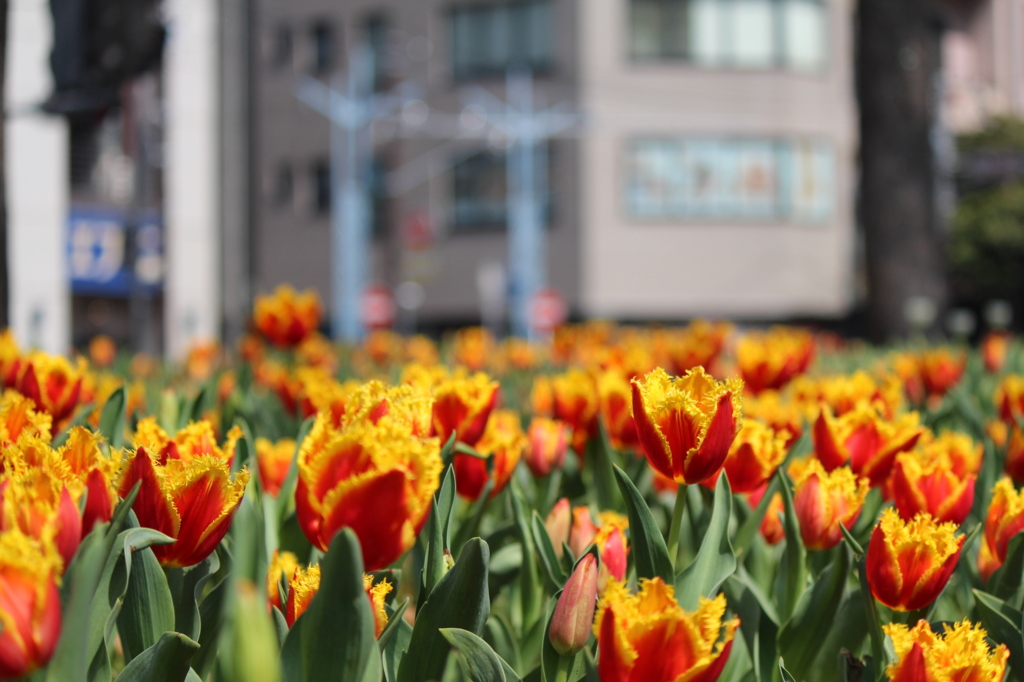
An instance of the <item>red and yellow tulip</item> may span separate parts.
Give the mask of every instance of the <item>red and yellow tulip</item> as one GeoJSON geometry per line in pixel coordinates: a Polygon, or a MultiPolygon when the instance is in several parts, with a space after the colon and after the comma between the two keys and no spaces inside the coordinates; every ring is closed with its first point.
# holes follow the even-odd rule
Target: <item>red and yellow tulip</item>
{"type": "Polygon", "coordinates": [[[1009,424],[1013,424],[1017,418],[1024,417],[1024,375],[1007,375],[1000,383],[995,391],[994,402],[1001,418],[1009,424]]]}
{"type": "Polygon", "coordinates": [[[600,405],[596,384],[593,377],[585,371],[574,368],[562,374],[552,377],[550,381],[552,396],[552,415],[557,419],[569,425],[572,431],[572,445],[577,455],[582,457],[587,443],[597,432],[597,417],[600,405]]]}
{"type": "Polygon", "coordinates": [[[641,380],[632,380],[632,394],[633,414],[641,447],[648,461],[657,472],[680,483],[695,484],[710,478],[721,469],[733,443],[741,416],[742,383],[735,379],[720,382],[706,374],[703,369],[697,368],[678,378],[671,378],[664,370],[656,369],[641,380]]]}
{"type": "Polygon", "coordinates": [[[632,414],[630,383],[622,373],[613,370],[601,372],[596,379],[600,409],[600,413],[613,447],[620,450],[633,449],[638,445],[637,433],[632,414]]]}
{"type": "Polygon", "coordinates": [[[38,409],[47,413],[51,416],[55,427],[59,428],[71,417],[74,410],[79,404],[83,378],[86,371],[86,362],[81,357],[75,365],[63,357],[50,355],[42,352],[34,352],[25,358],[23,368],[18,377],[16,387],[19,392],[33,401],[38,409]]]}
{"type": "Polygon", "coordinates": [[[868,492],[869,487],[867,479],[858,477],[847,467],[841,467],[827,473],[818,460],[812,458],[804,462],[794,463],[790,470],[794,485],[794,508],[797,516],[804,545],[810,550],[826,550],[836,546],[842,539],[841,524],[848,529],[855,523],[868,492]]]}
{"type": "Polygon", "coordinates": [[[498,383],[482,372],[467,376],[464,372],[455,375],[439,383],[434,390],[434,399],[432,416],[433,432],[445,443],[454,432],[458,441],[470,446],[475,446],[483,435],[488,419],[498,400],[498,383]]]}
{"type": "Polygon", "coordinates": [[[711,369],[724,349],[726,341],[733,327],[726,323],[697,320],[672,336],[668,343],[667,352],[671,368],[675,374],[680,375],[698,367],[711,369]]]}
{"type": "Polygon", "coordinates": [[[342,428],[334,428],[328,414],[319,414],[311,431],[301,445],[298,457],[299,476],[296,493],[296,510],[300,526],[311,543],[325,551],[336,532],[347,525],[359,539],[367,571],[388,566],[410,548],[427,518],[433,494],[438,488],[442,465],[438,438],[424,437],[417,422],[429,408],[429,397],[408,386],[387,389],[382,398],[372,382],[354,395],[353,402],[360,408],[347,412],[342,428]]]}
{"type": "Polygon", "coordinates": [[[869,587],[876,600],[897,611],[913,611],[929,605],[939,596],[952,574],[960,555],[965,536],[955,537],[956,523],[938,523],[927,513],[919,514],[909,521],[904,521],[894,509],[886,509],[872,533],[866,556],[866,571],[869,587]]]}
{"type": "Polygon", "coordinates": [[[491,415],[484,432],[476,447],[478,452],[491,458],[490,473],[488,471],[488,461],[470,455],[459,453],[455,454],[453,463],[457,490],[460,495],[467,499],[476,500],[481,496],[489,480],[493,481],[490,497],[494,497],[501,492],[508,483],[527,446],[527,439],[522,430],[519,414],[512,410],[496,410],[491,415]]]}
{"type": "MultiPolygon", "coordinates": [[[[320,565],[312,565],[305,569],[300,566],[296,567],[288,581],[288,593],[284,616],[289,627],[293,626],[295,622],[306,610],[319,589],[321,578],[320,565]]],[[[374,584],[372,575],[363,575],[363,586],[369,600],[374,615],[375,627],[375,636],[379,637],[389,620],[385,609],[385,599],[393,589],[390,581],[382,580],[374,584]]]]}
{"type": "Polygon", "coordinates": [[[873,406],[862,402],[858,407],[838,418],[833,417],[829,408],[824,405],[814,425],[812,434],[816,455],[827,471],[848,464],[857,475],[867,477],[873,487],[882,485],[889,477],[895,457],[900,453],[912,449],[925,431],[916,412],[902,414],[893,420],[884,419],[873,406]]]}
{"type": "Polygon", "coordinates": [[[242,436],[241,427],[235,426],[228,433],[223,446],[219,445],[216,432],[212,423],[206,419],[188,424],[172,437],[160,427],[154,417],[148,417],[140,420],[133,438],[136,448],[142,447],[155,456],[160,464],[164,464],[170,460],[181,460],[187,463],[199,457],[209,456],[230,466],[233,461],[237,442],[242,436]]]}
{"type": "MultiPolygon", "coordinates": [[[[784,503],[781,493],[776,492],[769,502],[767,509],[759,527],[761,533],[768,545],[776,545],[785,538],[784,528],[780,516],[784,511],[784,503]]],[[[768,487],[768,483],[748,494],[748,502],[752,509],[759,505],[768,487]]]]}
{"type": "Polygon", "coordinates": [[[713,600],[701,599],[696,611],[690,614],[682,609],[674,597],[673,587],[664,583],[660,578],[642,581],[637,595],[631,594],[622,583],[612,582],[601,596],[594,628],[600,652],[598,670],[602,682],[715,682],[727,663],[739,621],[737,617],[725,621],[726,599],[721,594],[713,600]]]}
{"type": "Polygon", "coordinates": [[[1016,490],[1009,478],[1003,478],[994,485],[985,523],[984,538],[979,555],[979,571],[986,580],[1005,561],[1010,540],[1018,533],[1024,529],[1024,495],[1016,490]]]}
{"type": "Polygon", "coordinates": [[[1000,373],[1003,369],[1005,365],[1012,337],[1009,332],[1002,330],[996,330],[988,333],[981,342],[981,353],[986,370],[991,373],[996,374],[1000,373]]]}
{"type": "Polygon", "coordinates": [[[45,665],[54,653],[61,629],[61,606],[58,585],[60,573],[60,559],[54,550],[16,529],[0,531],[0,653],[0,679],[20,678],[45,665]]]}
{"type": "Polygon", "coordinates": [[[939,522],[950,521],[960,525],[972,509],[976,476],[983,452],[982,444],[975,444],[967,435],[954,432],[944,432],[941,436],[909,452],[898,454],[887,486],[901,517],[908,521],[921,512],[928,512],[939,522]]]}
{"type": "Polygon", "coordinates": [[[814,357],[815,347],[814,337],[807,330],[783,327],[777,327],[765,332],[751,332],[741,338],[737,347],[736,356],[741,376],[747,389],[751,394],[756,395],[766,390],[778,390],[800,375],[807,371],[814,357]]]}
{"type": "Polygon", "coordinates": [[[215,454],[200,454],[187,458],[163,458],[149,453],[145,447],[139,447],[131,457],[118,485],[121,496],[127,495],[136,483],[142,483],[133,509],[141,526],[155,529],[177,540],[172,544],[155,546],[151,549],[164,567],[186,567],[200,563],[212,553],[228,531],[249,479],[248,471],[243,469],[232,477],[229,463],[215,454]]]}
{"type": "Polygon", "coordinates": [[[255,443],[259,475],[263,491],[270,495],[277,496],[286,478],[295,453],[296,445],[295,441],[291,439],[284,439],[274,442],[264,438],[257,438],[255,443]]]}
{"type": "Polygon", "coordinates": [[[555,469],[560,469],[564,464],[568,446],[568,428],[564,423],[544,417],[533,417],[528,432],[528,444],[525,457],[526,463],[533,475],[539,477],[547,476],[555,469]]]}
{"type": "Polygon", "coordinates": [[[891,682],[998,682],[1003,679],[1010,651],[1001,644],[992,649],[987,642],[988,636],[985,630],[965,620],[951,625],[944,623],[942,633],[938,635],[927,621],[921,620],[912,628],[899,623],[893,623],[882,626],[885,633],[891,639],[897,660],[886,668],[886,675],[891,682]]]}
{"type": "MultiPolygon", "coordinates": [[[[748,493],[764,486],[783,462],[787,453],[785,437],[776,433],[774,430],[760,422],[744,418],[740,424],[740,429],[725,461],[723,469],[734,493],[748,493]]],[[[705,480],[702,484],[712,489],[717,481],[718,473],[705,480]]]]}
{"type": "Polygon", "coordinates": [[[275,549],[268,568],[266,586],[269,605],[278,608],[284,615],[286,606],[281,597],[281,586],[282,580],[286,585],[299,567],[299,563],[296,555],[290,552],[275,549]]]}
{"type": "Polygon", "coordinates": [[[312,289],[299,293],[289,285],[281,285],[270,295],[257,296],[254,305],[254,320],[257,330],[269,341],[280,348],[291,348],[296,346],[315,331],[320,324],[322,309],[319,297],[312,289]]]}
{"type": "Polygon", "coordinates": [[[959,383],[966,366],[966,353],[961,351],[957,352],[945,347],[941,347],[923,351],[919,358],[919,367],[923,384],[929,396],[933,398],[941,398],[952,388],[959,383]]]}

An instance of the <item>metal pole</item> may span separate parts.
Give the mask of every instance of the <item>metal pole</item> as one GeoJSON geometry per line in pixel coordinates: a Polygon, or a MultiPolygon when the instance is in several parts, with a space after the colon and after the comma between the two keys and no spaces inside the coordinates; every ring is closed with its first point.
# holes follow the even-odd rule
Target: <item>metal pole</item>
{"type": "Polygon", "coordinates": [[[513,335],[530,338],[534,335],[530,318],[530,304],[539,286],[540,274],[538,256],[542,225],[538,200],[536,168],[536,136],[532,97],[532,80],[529,70],[514,69],[509,71],[507,78],[507,99],[509,106],[513,141],[509,149],[507,159],[508,197],[508,222],[511,325],[513,335]]]}

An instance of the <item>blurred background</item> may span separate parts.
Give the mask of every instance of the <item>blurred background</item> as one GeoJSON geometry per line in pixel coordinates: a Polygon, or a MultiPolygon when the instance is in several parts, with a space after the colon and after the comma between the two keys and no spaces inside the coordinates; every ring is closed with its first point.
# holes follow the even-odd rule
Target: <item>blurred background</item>
{"type": "Polygon", "coordinates": [[[967,334],[1014,325],[1024,309],[1024,0],[0,0],[4,113],[0,317],[27,344],[58,353],[102,333],[133,350],[179,356],[198,339],[232,343],[246,331],[253,297],[282,283],[317,289],[326,304],[332,337],[354,341],[372,327],[433,334],[459,325],[482,324],[499,335],[542,336],[563,320],[602,318],[641,323],[676,323],[703,316],[757,323],[799,321],[879,341],[918,332],[967,334]]]}

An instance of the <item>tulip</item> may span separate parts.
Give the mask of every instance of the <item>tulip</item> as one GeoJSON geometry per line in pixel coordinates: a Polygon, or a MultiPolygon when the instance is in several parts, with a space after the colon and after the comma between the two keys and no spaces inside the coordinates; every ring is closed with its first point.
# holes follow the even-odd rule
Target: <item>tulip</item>
{"type": "Polygon", "coordinates": [[[141,526],[154,529],[176,539],[173,544],[153,546],[153,552],[164,567],[186,567],[200,563],[212,553],[230,528],[231,521],[241,502],[243,493],[249,478],[249,473],[245,468],[232,477],[228,463],[216,455],[206,454],[195,456],[190,460],[169,458],[164,463],[140,446],[131,458],[118,486],[121,497],[127,495],[138,482],[142,483],[133,509],[141,526]]]}
{"type": "Polygon", "coordinates": [[[61,629],[61,606],[58,588],[60,560],[52,549],[15,529],[0,531],[0,621],[2,628],[0,635],[0,679],[20,678],[45,665],[54,653],[61,629]]]}
{"type": "Polygon", "coordinates": [[[1024,483],[1024,432],[1019,425],[1015,423],[1009,430],[1009,436],[1006,445],[1004,466],[1005,472],[1011,476],[1015,483],[1020,484],[1024,483]]]}
{"type": "Polygon", "coordinates": [[[13,475],[7,474],[0,484],[0,531],[16,529],[42,543],[53,543],[60,560],[61,572],[68,567],[78,548],[82,537],[82,521],[77,506],[68,489],[44,468],[29,468],[13,475]]]}
{"type": "Polygon", "coordinates": [[[625,534],[628,527],[628,518],[615,512],[605,511],[600,514],[600,524],[593,538],[593,542],[597,545],[601,560],[601,586],[606,585],[609,578],[616,581],[623,581],[626,575],[629,549],[625,534]]]}
{"type": "MultiPolygon", "coordinates": [[[[289,588],[284,616],[289,627],[293,626],[295,622],[306,610],[318,591],[321,579],[320,565],[310,565],[307,570],[297,566],[288,582],[289,588]]],[[[363,586],[373,611],[375,624],[375,636],[379,637],[388,622],[388,618],[385,608],[385,599],[393,589],[390,581],[382,580],[374,585],[373,576],[363,574],[363,586]]]]}
{"type": "Polygon", "coordinates": [[[91,362],[95,367],[106,368],[111,366],[116,358],[117,350],[116,344],[109,336],[103,335],[98,335],[93,337],[88,345],[88,351],[91,362]]]}
{"type": "Polygon", "coordinates": [[[76,507],[84,490],[86,494],[85,506],[82,511],[81,534],[83,539],[96,524],[110,522],[118,497],[114,484],[115,476],[122,463],[123,451],[112,452],[109,456],[103,454],[99,447],[102,437],[82,427],[71,428],[66,444],[54,453],[62,462],[64,466],[54,466],[50,469],[66,472],[64,482],[74,493],[76,507]]]}
{"type": "Polygon", "coordinates": [[[911,353],[902,353],[895,356],[892,361],[893,370],[903,383],[905,393],[912,404],[919,405],[924,402],[925,394],[925,388],[922,376],[919,356],[911,353]]]}
{"type": "Polygon", "coordinates": [[[488,419],[498,400],[498,383],[490,379],[486,374],[480,373],[470,376],[459,373],[442,383],[435,389],[432,421],[434,432],[443,442],[447,441],[454,431],[458,440],[472,447],[478,442],[483,435],[488,419]]]}
{"type": "Polygon", "coordinates": [[[826,550],[836,546],[842,539],[841,524],[849,530],[856,521],[868,492],[869,487],[867,479],[857,477],[849,468],[845,467],[826,472],[819,461],[813,458],[795,467],[791,467],[790,473],[794,476],[794,509],[797,516],[804,545],[810,550],[826,550]]]}
{"type": "Polygon", "coordinates": [[[986,433],[992,441],[997,449],[1005,448],[1009,439],[1009,427],[1007,423],[998,419],[988,420],[985,426],[986,433]]]}
{"type": "Polygon", "coordinates": [[[803,435],[805,419],[801,405],[791,400],[784,400],[777,391],[765,391],[755,397],[744,399],[744,412],[745,416],[765,424],[770,427],[783,437],[784,447],[788,453],[790,447],[803,435]]]}
{"type": "Polygon", "coordinates": [[[582,558],[566,583],[556,605],[551,621],[549,636],[551,644],[561,656],[573,656],[586,646],[593,627],[598,588],[598,570],[597,561],[591,553],[582,558]]]}
{"type": "Polygon", "coordinates": [[[965,620],[953,624],[943,623],[943,634],[937,634],[926,620],[920,620],[913,628],[897,623],[886,624],[882,628],[892,641],[897,660],[886,668],[886,675],[891,682],[998,682],[1003,679],[1009,654],[1007,647],[1001,643],[993,649],[987,644],[988,634],[984,629],[965,620]]]}
{"type": "MultiPolygon", "coordinates": [[[[733,492],[740,493],[750,492],[765,485],[786,457],[785,437],[777,434],[770,428],[757,421],[745,418],[741,422],[740,429],[731,447],[723,467],[733,492]]],[[[718,478],[717,473],[701,483],[713,491],[718,478]]]]}
{"type": "Polygon", "coordinates": [[[530,425],[528,433],[528,445],[525,456],[526,464],[535,477],[543,477],[549,475],[553,469],[561,469],[564,464],[568,446],[567,428],[564,423],[544,417],[534,417],[530,425]]]}
{"type": "Polygon", "coordinates": [[[52,356],[42,352],[34,352],[27,357],[24,369],[17,380],[17,390],[23,395],[31,399],[39,410],[44,411],[52,417],[53,425],[57,427],[61,426],[65,420],[70,418],[79,401],[86,362],[81,358],[75,367],[65,358],[58,356],[52,356]]]}
{"type": "Polygon", "coordinates": [[[280,348],[291,348],[296,346],[319,327],[322,312],[320,299],[312,289],[299,293],[289,286],[281,284],[272,295],[257,295],[254,306],[254,320],[257,330],[269,341],[280,348]]]}
{"type": "Polygon", "coordinates": [[[955,432],[944,432],[940,436],[925,443],[914,450],[897,456],[887,488],[901,516],[908,521],[920,512],[928,512],[939,522],[951,521],[960,525],[971,510],[974,498],[974,486],[983,453],[982,444],[975,444],[968,435],[955,432]]]}
{"type": "Polygon", "coordinates": [[[345,525],[353,529],[360,543],[366,569],[372,571],[386,567],[410,548],[427,519],[433,495],[439,485],[442,466],[438,439],[421,436],[419,422],[430,399],[408,386],[388,389],[384,399],[369,399],[375,390],[371,382],[353,398],[361,407],[347,414],[342,428],[333,427],[329,414],[320,413],[299,451],[296,511],[299,525],[313,545],[325,551],[336,532],[345,525]]]}
{"type": "Polygon", "coordinates": [[[255,442],[259,475],[263,491],[268,494],[277,497],[286,478],[295,453],[296,443],[291,439],[283,439],[275,443],[265,438],[258,438],[255,442]]]}
{"type": "Polygon", "coordinates": [[[494,483],[490,493],[491,498],[497,496],[508,483],[527,445],[527,439],[521,428],[520,418],[517,412],[510,410],[497,410],[491,414],[483,435],[477,444],[476,449],[493,460],[489,474],[487,461],[471,455],[456,453],[453,462],[457,491],[463,497],[470,500],[477,500],[483,492],[489,479],[494,483]]]}
{"type": "Polygon", "coordinates": [[[24,363],[24,358],[12,331],[9,329],[0,330],[0,383],[5,388],[15,388],[24,363]]]}
{"type": "Polygon", "coordinates": [[[848,464],[857,475],[867,477],[872,486],[881,486],[889,477],[895,457],[900,453],[912,449],[924,432],[916,412],[904,414],[891,421],[881,417],[875,408],[862,402],[856,409],[838,418],[833,418],[829,407],[823,406],[812,430],[815,453],[827,471],[848,464]]]}
{"type": "Polygon", "coordinates": [[[572,431],[572,446],[578,456],[583,456],[587,442],[597,433],[597,416],[599,409],[599,399],[596,385],[592,376],[580,369],[571,369],[565,373],[552,377],[550,381],[552,393],[552,413],[555,418],[568,424],[572,431]]]}
{"type": "Polygon", "coordinates": [[[1014,424],[1017,418],[1024,417],[1024,375],[1008,375],[999,383],[994,396],[994,401],[1000,416],[1007,424],[1014,424]]]}
{"type": "Polygon", "coordinates": [[[281,599],[281,585],[282,579],[287,584],[300,566],[296,555],[290,552],[282,552],[275,548],[268,570],[266,587],[269,605],[277,608],[284,614],[287,608],[281,599]]]}
{"type": "Polygon", "coordinates": [[[729,454],[741,415],[740,398],[742,383],[734,379],[718,382],[699,368],[679,378],[672,379],[661,369],[654,370],[641,381],[633,380],[633,413],[642,450],[653,468],[659,473],[680,483],[691,484],[698,483],[716,474],[729,454]]]}
{"type": "Polygon", "coordinates": [[[983,339],[981,345],[981,353],[986,370],[991,373],[996,374],[1000,373],[1003,369],[1005,365],[1008,353],[1011,336],[1007,331],[999,330],[990,332],[983,339]]]}
{"type": "Polygon", "coordinates": [[[636,428],[632,415],[630,382],[618,371],[604,371],[597,377],[597,386],[600,412],[608,433],[612,446],[620,450],[633,449],[638,443],[636,428]]]}
{"type": "Polygon", "coordinates": [[[241,427],[235,426],[229,431],[223,446],[219,446],[213,424],[205,419],[198,422],[192,422],[180,430],[172,437],[160,427],[154,417],[146,417],[139,422],[132,440],[137,448],[144,448],[154,456],[160,464],[165,464],[170,460],[180,460],[187,464],[198,457],[209,456],[230,466],[233,461],[237,442],[242,436],[241,427]]]}
{"type": "Polygon", "coordinates": [[[669,343],[668,354],[673,373],[680,375],[698,367],[712,368],[725,346],[726,340],[732,329],[731,325],[724,323],[714,323],[703,320],[696,320],[673,337],[669,343]]]}
{"type": "Polygon", "coordinates": [[[1003,478],[994,485],[985,523],[984,538],[979,559],[979,571],[986,580],[1005,561],[1010,540],[1024,529],[1024,495],[1015,490],[1009,478],[1003,478]]]}
{"type": "Polygon", "coordinates": [[[954,537],[956,523],[938,523],[927,513],[919,514],[906,523],[896,511],[887,508],[872,533],[866,556],[866,572],[869,587],[876,600],[897,611],[913,611],[932,604],[945,587],[958,561],[965,536],[954,537]]]}
{"type": "Polygon", "coordinates": [[[753,395],[757,395],[766,390],[778,390],[806,371],[813,359],[815,351],[815,344],[813,336],[805,330],[781,327],[777,327],[762,333],[748,333],[740,340],[736,353],[740,374],[748,391],[753,395]]]}
{"type": "Polygon", "coordinates": [[[569,542],[571,531],[573,515],[570,503],[567,498],[561,498],[556,503],[545,520],[545,528],[551,540],[555,553],[560,560],[563,555],[563,545],[569,542]]]}
{"type": "Polygon", "coordinates": [[[597,533],[597,526],[594,522],[589,508],[585,506],[578,506],[572,509],[572,522],[569,534],[568,543],[574,557],[579,557],[592,544],[597,533]]]}
{"type": "Polygon", "coordinates": [[[547,375],[537,374],[533,380],[530,396],[530,405],[533,416],[541,417],[552,417],[554,409],[554,394],[551,380],[547,375]]]}
{"type": "MultiPolygon", "coordinates": [[[[766,542],[770,545],[778,544],[785,536],[784,528],[780,516],[784,511],[784,504],[781,493],[776,492],[770,501],[760,525],[759,529],[766,542]]],[[[767,483],[748,494],[748,503],[752,509],[759,505],[768,487],[767,483]]]]}
{"type": "Polygon", "coordinates": [[[50,438],[52,423],[52,417],[44,411],[37,409],[34,401],[13,391],[7,391],[0,399],[0,442],[7,444],[15,443],[24,435],[30,437],[41,438],[48,442],[50,438]]]}
{"type": "Polygon", "coordinates": [[[941,398],[961,380],[966,364],[966,354],[962,352],[954,353],[950,348],[935,348],[923,352],[919,359],[921,378],[928,395],[934,398],[941,398]]]}
{"type": "Polygon", "coordinates": [[[458,330],[454,335],[452,341],[452,356],[455,364],[463,366],[472,371],[477,372],[483,369],[493,350],[495,344],[493,336],[485,327],[466,327],[458,330]]]}
{"type": "Polygon", "coordinates": [[[660,578],[641,581],[638,594],[632,596],[623,583],[611,583],[601,597],[595,627],[599,650],[598,672],[602,682],[676,682],[681,679],[696,682],[715,682],[721,674],[729,658],[739,619],[733,618],[723,623],[726,606],[725,596],[721,595],[712,600],[700,598],[698,609],[691,614],[683,610],[674,597],[674,589],[660,578]]]}

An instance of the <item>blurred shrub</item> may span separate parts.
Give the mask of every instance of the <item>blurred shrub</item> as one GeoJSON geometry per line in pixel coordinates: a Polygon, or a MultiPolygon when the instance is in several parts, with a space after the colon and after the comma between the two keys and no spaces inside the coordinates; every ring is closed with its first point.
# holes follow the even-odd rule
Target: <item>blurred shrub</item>
{"type": "MultiPolygon", "coordinates": [[[[1024,196],[1024,182],[1018,182],[971,194],[962,199],[956,212],[950,244],[950,265],[958,287],[965,297],[976,302],[997,298],[1019,301],[1024,300],[1024,196]]],[[[1020,127],[1022,147],[1024,145],[1024,123],[1020,127]]]]}
{"type": "Polygon", "coordinates": [[[982,151],[1024,150],[1024,119],[1009,117],[995,117],[984,129],[959,136],[957,142],[958,149],[961,155],[982,151]]]}

